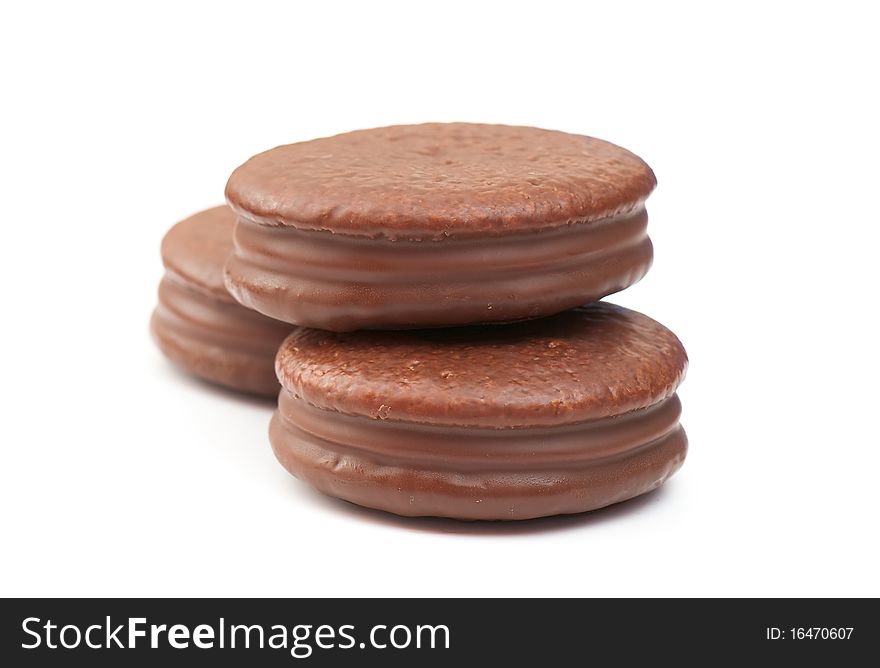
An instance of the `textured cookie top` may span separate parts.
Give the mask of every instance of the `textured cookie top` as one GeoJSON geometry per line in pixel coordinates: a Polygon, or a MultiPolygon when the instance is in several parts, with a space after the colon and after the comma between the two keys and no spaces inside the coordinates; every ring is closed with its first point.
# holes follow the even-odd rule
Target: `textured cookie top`
{"type": "Polygon", "coordinates": [[[198,213],[174,225],[165,236],[160,247],[163,265],[187,281],[225,301],[234,302],[223,284],[223,265],[233,248],[233,230],[237,216],[226,206],[219,206],[198,213]]]}
{"type": "Polygon", "coordinates": [[[397,126],[359,131],[275,148],[253,157],[233,172],[226,187],[227,200],[234,209],[256,222],[364,236],[408,239],[438,239],[539,229],[604,218],[639,207],[657,184],[653,172],[637,155],[600,139],[526,127],[456,123],[397,126]]]}
{"type": "Polygon", "coordinates": [[[607,303],[597,303],[547,318],[507,325],[401,332],[369,332],[337,333],[301,328],[286,339],[276,358],[276,370],[283,387],[316,407],[379,419],[432,424],[499,428],[565,424],[612,416],[652,405],[672,395],[684,376],[688,359],[680,342],[671,331],[642,314],[607,303]]]}

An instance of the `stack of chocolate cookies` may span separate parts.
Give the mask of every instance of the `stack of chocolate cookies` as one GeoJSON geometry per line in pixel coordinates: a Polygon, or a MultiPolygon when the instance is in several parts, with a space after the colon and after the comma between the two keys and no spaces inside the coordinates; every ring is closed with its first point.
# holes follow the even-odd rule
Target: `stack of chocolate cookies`
{"type": "Polygon", "coordinates": [[[508,520],[587,511],[628,499],[658,487],[682,465],[687,449],[676,392],[687,367],[686,351],[673,333],[647,316],[598,300],[637,282],[653,261],[644,202],[657,183],[650,168],[634,154],[599,139],[531,128],[466,124],[428,124],[367,130],[276,148],[255,156],[233,172],[226,187],[227,204],[177,224],[162,243],[166,269],[153,322],[153,335],[169,358],[201,377],[254,393],[280,395],[268,435],[277,458],[288,471],[326,494],[402,515],[508,520]]]}

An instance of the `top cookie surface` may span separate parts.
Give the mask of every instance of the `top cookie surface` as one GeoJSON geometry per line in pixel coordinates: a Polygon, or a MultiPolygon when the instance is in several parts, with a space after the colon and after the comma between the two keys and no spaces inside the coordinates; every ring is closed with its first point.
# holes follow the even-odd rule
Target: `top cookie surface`
{"type": "Polygon", "coordinates": [[[625,149],[599,139],[528,127],[454,123],[399,126],[357,131],[321,139],[277,147],[253,157],[234,171],[226,186],[227,200],[234,209],[256,222],[370,237],[433,239],[525,231],[600,219],[638,207],[657,184],[653,173],[645,162],[625,149]]]}
{"type": "Polygon", "coordinates": [[[364,331],[343,334],[301,328],[286,339],[276,358],[276,370],[284,388],[316,407],[379,419],[430,424],[498,428],[566,424],[612,416],[653,405],[671,396],[683,378],[688,358],[678,338],[661,324],[637,312],[601,302],[543,319],[507,325],[401,332],[364,331]]]}
{"type": "Polygon", "coordinates": [[[237,217],[227,206],[223,205],[203,211],[181,221],[172,227],[162,240],[161,253],[163,265],[191,283],[225,301],[234,302],[223,283],[223,265],[233,249],[233,230],[237,217]]]}

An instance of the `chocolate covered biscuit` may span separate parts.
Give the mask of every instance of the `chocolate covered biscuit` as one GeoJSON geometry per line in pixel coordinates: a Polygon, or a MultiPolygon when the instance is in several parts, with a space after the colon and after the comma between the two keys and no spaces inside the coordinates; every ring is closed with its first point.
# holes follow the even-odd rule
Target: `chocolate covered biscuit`
{"type": "Polygon", "coordinates": [[[232,249],[232,233],[235,217],[228,207],[220,206],[196,214],[175,225],[162,240],[161,253],[166,270],[158,291],[158,303],[151,320],[151,332],[159,348],[176,365],[199,377],[239,391],[266,396],[275,396],[279,388],[274,372],[274,357],[281,342],[292,329],[292,325],[274,320],[240,305],[227,292],[222,279],[222,266],[232,249]]]}
{"type": "Polygon", "coordinates": [[[402,329],[513,321],[553,314],[600,298],[633,284],[647,272],[653,257],[644,202],[657,183],[649,166],[629,151],[599,139],[534,128],[470,124],[429,124],[372,129],[274,148],[251,158],[232,173],[226,188],[227,201],[239,217],[235,232],[235,249],[225,267],[226,286],[239,302],[271,317],[304,326],[340,331],[368,328],[402,329]]]}
{"type": "Polygon", "coordinates": [[[644,315],[607,303],[598,303],[543,319],[502,326],[479,326],[448,330],[336,333],[301,328],[285,339],[275,363],[282,388],[269,435],[277,459],[294,475],[327,494],[366,506],[408,516],[438,516],[466,519],[509,520],[587,511],[634,497],[660,486],[683,462],[687,448],[676,390],[687,368],[687,355],[674,333],[644,315]]]}

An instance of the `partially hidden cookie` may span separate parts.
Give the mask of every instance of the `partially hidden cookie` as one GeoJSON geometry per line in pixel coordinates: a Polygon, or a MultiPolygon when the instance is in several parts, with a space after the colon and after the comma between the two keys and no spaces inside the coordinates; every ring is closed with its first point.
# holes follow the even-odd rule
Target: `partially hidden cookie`
{"type": "Polygon", "coordinates": [[[226,187],[227,201],[239,216],[235,250],[226,265],[226,286],[239,302],[271,317],[304,326],[340,331],[368,328],[404,329],[512,321],[549,315],[599,299],[635,283],[648,271],[653,257],[644,202],[657,183],[649,166],[629,151],[599,139],[534,128],[461,123],[396,126],[355,132],[279,147],[254,156],[233,172],[226,187]]]}
{"type": "Polygon", "coordinates": [[[439,516],[470,520],[510,520],[587,511],[632,498],[658,487],[683,464],[688,442],[679,421],[681,406],[675,391],[686,372],[687,356],[678,338],[662,325],[637,312],[602,302],[539,320],[506,325],[402,332],[365,331],[345,333],[300,329],[290,335],[279,350],[276,365],[282,389],[269,432],[275,456],[288,471],[325,494],[405,516],[439,516]]]}
{"type": "Polygon", "coordinates": [[[232,250],[232,232],[236,216],[225,206],[219,206],[194,215],[173,226],[162,241],[161,254],[166,271],[158,289],[158,304],[151,319],[151,333],[161,351],[177,366],[203,379],[243,392],[266,396],[275,396],[279,389],[274,370],[274,358],[280,344],[293,327],[241,306],[228,293],[223,283],[222,272],[223,263],[232,250]]]}

